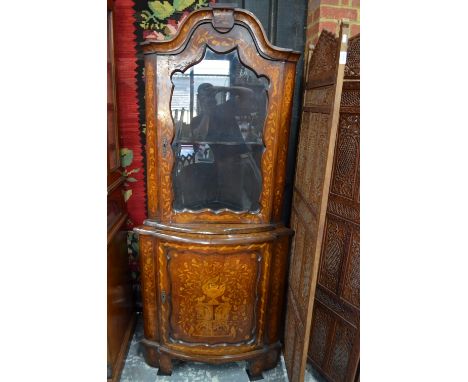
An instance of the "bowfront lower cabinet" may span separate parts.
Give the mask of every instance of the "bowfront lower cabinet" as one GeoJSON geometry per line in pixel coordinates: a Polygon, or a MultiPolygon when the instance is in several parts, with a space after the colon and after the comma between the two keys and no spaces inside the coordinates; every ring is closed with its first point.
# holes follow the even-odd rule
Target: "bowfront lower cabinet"
{"type": "Polygon", "coordinates": [[[217,363],[247,360],[249,374],[258,376],[266,369],[276,366],[281,351],[280,336],[288,250],[292,231],[282,224],[281,217],[292,98],[298,53],[272,46],[267,40],[258,20],[250,13],[243,10],[216,5],[192,13],[183,23],[174,39],[167,41],[147,41],[142,45],[145,56],[148,219],[136,230],[139,234],[143,301],[145,358],[147,363],[160,369],[162,374],[171,374],[174,359],[217,363]]]}

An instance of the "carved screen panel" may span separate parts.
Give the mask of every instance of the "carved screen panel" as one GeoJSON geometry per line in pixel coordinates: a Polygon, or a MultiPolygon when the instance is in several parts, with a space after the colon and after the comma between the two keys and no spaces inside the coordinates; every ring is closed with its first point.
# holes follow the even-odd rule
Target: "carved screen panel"
{"type": "Polygon", "coordinates": [[[314,316],[308,358],[328,381],[355,381],[359,362],[359,326],[360,286],[359,273],[360,251],[359,214],[360,117],[359,104],[360,99],[359,82],[360,71],[359,62],[359,43],[360,39],[359,35],[350,39],[341,100],[338,132],[326,220],[325,231],[314,304],[314,316]]]}
{"type": "Polygon", "coordinates": [[[250,69],[240,62],[237,49],[225,54],[218,54],[207,47],[202,61],[182,72],[177,72],[172,75],[173,91],[171,99],[171,109],[176,131],[172,146],[176,162],[173,171],[174,209],[178,211],[196,211],[207,209],[215,211],[228,210],[239,212],[258,212],[260,193],[262,187],[261,160],[264,149],[263,136],[267,105],[268,80],[264,77],[259,77],[250,69]]]}
{"type": "MultiPolygon", "coordinates": [[[[291,220],[291,227],[296,231],[292,246],[290,263],[285,340],[285,361],[289,379],[293,381],[302,381],[304,377],[312,314],[312,308],[322,240],[325,222],[326,207],[330,182],[338,121],[338,109],[344,72],[344,64],[339,62],[340,52],[346,49],[346,43],[340,43],[341,39],[324,30],[310,59],[304,100],[298,148],[291,220]]],[[[342,26],[341,34],[347,34],[347,26],[342,26]]],[[[324,338],[318,337],[315,341],[324,342],[324,338]]],[[[322,332],[327,332],[325,327],[322,332]]]]}

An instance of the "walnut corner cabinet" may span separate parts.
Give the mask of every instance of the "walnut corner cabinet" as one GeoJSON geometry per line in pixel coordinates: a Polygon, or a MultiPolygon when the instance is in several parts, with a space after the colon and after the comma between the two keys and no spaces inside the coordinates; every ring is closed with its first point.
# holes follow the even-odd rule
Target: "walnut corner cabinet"
{"type": "Polygon", "coordinates": [[[159,374],[171,374],[174,360],[220,363],[247,360],[251,377],[261,376],[262,371],[276,366],[281,352],[280,341],[288,249],[293,231],[283,225],[281,219],[291,108],[298,52],[271,46],[259,22],[250,12],[224,5],[214,6],[192,12],[171,41],[145,41],[142,45],[145,58],[146,146],[147,168],[148,218],[136,231],[139,235],[144,325],[144,353],[147,364],[159,368],[159,374]]]}

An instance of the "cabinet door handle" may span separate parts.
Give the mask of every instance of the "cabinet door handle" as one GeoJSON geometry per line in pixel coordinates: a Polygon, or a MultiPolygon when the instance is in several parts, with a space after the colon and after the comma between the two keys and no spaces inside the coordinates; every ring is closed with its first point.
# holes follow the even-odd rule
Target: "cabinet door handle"
{"type": "Polygon", "coordinates": [[[161,296],[162,304],[165,304],[166,300],[166,291],[164,290],[161,291],[161,296]]]}
{"type": "Polygon", "coordinates": [[[162,153],[163,157],[165,157],[167,152],[167,138],[165,137],[163,137],[162,142],[162,153]]]}

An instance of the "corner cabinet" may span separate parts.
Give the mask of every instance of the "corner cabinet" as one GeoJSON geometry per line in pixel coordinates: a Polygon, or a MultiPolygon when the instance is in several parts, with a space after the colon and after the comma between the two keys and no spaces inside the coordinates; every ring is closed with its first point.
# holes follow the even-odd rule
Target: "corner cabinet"
{"type": "Polygon", "coordinates": [[[135,229],[139,233],[143,299],[145,360],[164,374],[171,374],[174,359],[218,363],[248,360],[248,373],[254,377],[277,364],[281,350],[280,338],[288,248],[293,231],[282,225],[281,218],[291,109],[296,65],[300,53],[275,47],[266,40],[264,31],[256,18],[250,12],[219,5],[192,13],[181,26],[177,35],[170,41],[144,41],[146,96],[146,135],[148,218],[143,225],[135,229]]]}

